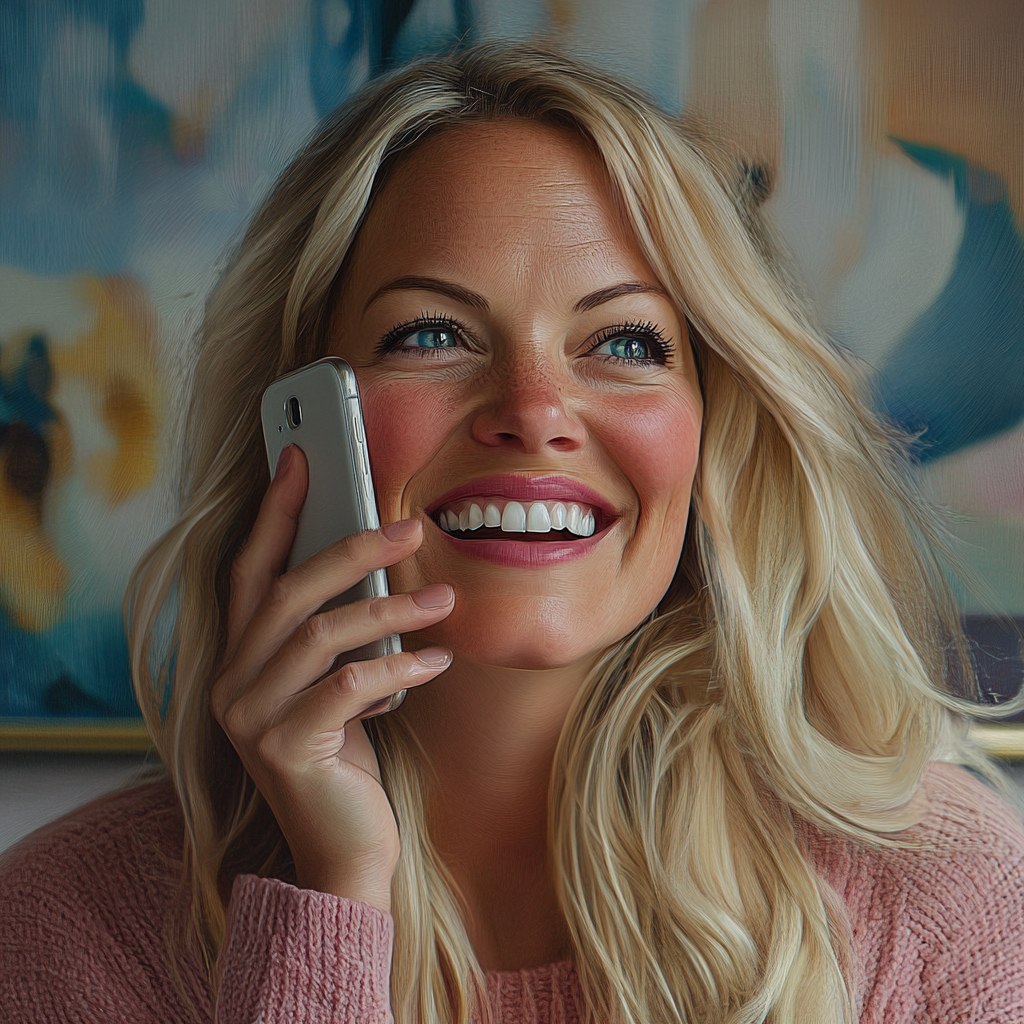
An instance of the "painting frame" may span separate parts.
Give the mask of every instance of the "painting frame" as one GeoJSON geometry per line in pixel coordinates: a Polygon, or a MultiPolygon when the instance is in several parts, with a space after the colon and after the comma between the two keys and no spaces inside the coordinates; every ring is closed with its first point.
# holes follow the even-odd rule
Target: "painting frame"
{"type": "Polygon", "coordinates": [[[84,719],[0,718],[0,752],[41,753],[138,753],[154,749],[143,719],[133,718],[84,719]]]}
{"type": "MultiPolygon", "coordinates": [[[[124,754],[145,752],[155,749],[142,719],[96,719],[84,724],[81,720],[11,719],[0,719],[0,752],[39,753],[85,753],[124,754]]],[[[1024,762],[1024,723],[995,724],[976,724],[971,726],[971,734],[989,756],[1003,761],[1024,762]]]]}

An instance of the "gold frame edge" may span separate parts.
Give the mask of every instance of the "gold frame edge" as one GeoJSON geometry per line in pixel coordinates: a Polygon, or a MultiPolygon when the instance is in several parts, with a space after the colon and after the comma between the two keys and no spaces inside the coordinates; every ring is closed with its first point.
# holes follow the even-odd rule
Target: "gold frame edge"
{"type": "Polygon", "coordinates": [[[153,746],[144,723],[140,718],[99,720],[86,723],[79,719],[0,719],[0,751],[10,752],[129,753],[150,751],[153,746]]]}

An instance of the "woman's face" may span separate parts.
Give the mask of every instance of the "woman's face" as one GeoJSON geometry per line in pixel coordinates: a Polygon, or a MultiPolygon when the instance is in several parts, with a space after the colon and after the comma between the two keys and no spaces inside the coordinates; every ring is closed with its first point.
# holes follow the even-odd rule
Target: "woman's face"
{"type": "Polygon", "coordinates": [[[564,667],[590,656],[626,635],[653,610],[669,585],[681,554],[699,446],[702,402],[685,322],[661,287],[618,214],[600,161],[566,131],[528,122],[504,121],[450,129],[427,140],[404,160],[381,191],[359,234],[332,322],[331,351],[353,364],[360,387],[381,522],[420,516],[425,539],[415,555],[388,570],[392,593],[446,581],[456,593],[454,612],[420,637],[479,663],[529,669],[564,667]]]}

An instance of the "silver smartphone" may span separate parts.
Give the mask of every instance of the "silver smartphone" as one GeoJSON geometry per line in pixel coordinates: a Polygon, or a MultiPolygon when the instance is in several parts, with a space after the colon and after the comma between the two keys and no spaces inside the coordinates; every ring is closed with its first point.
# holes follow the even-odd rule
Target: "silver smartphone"
{"type": "MultiPolygon", "coordinates": [[[[331,544],[353,533],[380,527],[357,383],[352,367],[341,358],[326,357],[275,380],[265,391],[262,401],[262,422],[271,476],[275,473],[280,453],[291,442],[301,448],[308,462],[308,490],[286,566],[289,570],[331,544]]],[[[322,605],[321,611],[359,600],[388,594],[386,571],[377,568],[352,587],[322,605]]],[[[401,652],[401,642],[397,633],[339,656],[339,663],[374,658],[401,652]]],[[[404,690],[393,698],[389,711],[395,709],[404,697],[404,690]]]]}

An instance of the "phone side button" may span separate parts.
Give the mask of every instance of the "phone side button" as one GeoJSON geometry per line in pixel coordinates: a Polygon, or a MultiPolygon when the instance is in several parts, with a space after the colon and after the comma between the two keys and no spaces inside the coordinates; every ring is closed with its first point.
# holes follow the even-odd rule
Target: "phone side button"
{"type": "Polygon", "coordinates": [[[361,416],[357,406],[352,408],[350,417],[355,437],[361,445],[365,440],[362,427],[361,416]]]}

